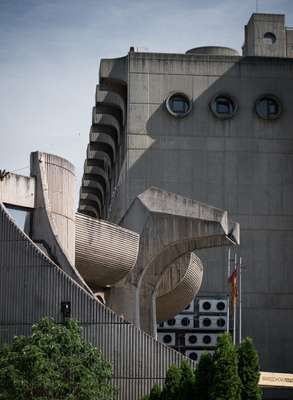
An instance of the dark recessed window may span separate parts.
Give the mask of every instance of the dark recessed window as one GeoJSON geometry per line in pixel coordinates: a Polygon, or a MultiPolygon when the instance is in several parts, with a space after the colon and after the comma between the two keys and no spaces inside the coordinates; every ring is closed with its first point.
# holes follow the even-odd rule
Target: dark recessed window
{"type": "Polygon", "coordinates": [[[211,100],[210,107],[215,116],[219,118],[224,119],[232,118],[237,111],[238,107],[236,102],[231,96],[227,95],[218,95],[212,101],[211,100]]]}
{"type": "Polygon", "coordinates": [[[171,335],[164,335],[163,338],[163,342],[167,344],[171,343],[172,339],[171,335]]]}
{"type": "Polygon", "coordinates": [[[190,319],[185,317],[185,319],[184,317],[181,321],[182,326],[186,326],[190,325],[190,319]]]}
{"type": "Polygon", "coordinates": [[[224,327],[226,322],[224,318],[219,318],[217,321],[217,325],[220,327],[224,327]]]}
{"type": "Polygon", "coordinates": [[[193,344],[197,342],[197,336],[196,335],[193,335],[189,336],[189,341],[192,345],[193,344]]]}
{"type": "Polygon", "coordinates": [[[204,318],[203,320],[203,324],[205,327],[209,327],[211,324],[211,319],[209,318],[204,318]]]}
{"type": "Polygon", "coordinates": [[[203,342],[206,344],[210,344],[211,342],[211,337],[207,335],[206,334],[203,338],[203,342]]]}
{"type": "Polygon", "coordinates": [[[189,358],[195,361],[198,359],[198,354],[194,352],[193,352],[189,354],[189,358]]]}
{"type": "Polygon", "coordinates": [[[171,319],[167,321],[167,324],[170,326],[174,326],[176,324],[176,320],[175,319],[171,319]]]}
{"type": "Polygon", "coordinates": [[[220,312],[221,311],[225,309],[225,303],[222,301],[221,301],[217,303],[217,308],[220,312]]]}
{"type": "Polygon", "coordinates": [[[279,100],[274,96],[270,95],[265,95],[258,99],[255,106],[256,112],[260,118],[264,119],[271,120],[275,119],[279,117],[281,113],[281,104],[279,100]]]}
{"type": "Polygon", "coordinates": [[[206,310],[210,310],[211,306],[211,303],[207,301],[206,300],[203,304],[203,309],[206,310]]]}
{"type": "Polygon", "coordinates": [[[187,115],[190,112],[191,108],[191,102],[188,96],[182,93],[174,93],[170,95],[169,95],[167,99],[166,100],[166,107],[170,114],[176,117],[183,117],[187,115]]]}
{"type": "Polygon", "coordinates": [[[263,42],[266,44],[271,45],[275,43],[276,41],[276,37],[274,33],[270,32],[266,32],[263,37],[263,42]]]}

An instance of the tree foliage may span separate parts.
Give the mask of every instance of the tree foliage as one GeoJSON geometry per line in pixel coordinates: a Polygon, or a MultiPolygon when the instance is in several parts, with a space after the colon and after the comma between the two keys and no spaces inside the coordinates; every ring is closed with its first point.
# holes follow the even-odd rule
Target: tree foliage
{"type": "Polygon", "coordinates": [[[113,391],[110,381],[112,374],[111,365],[103,359],[99,349],[87,343],[81,338],[79,324],[74,321],[67,321],[65,325],[58,325],[48,318],[44,318],[32,327],[32,335],[28,337],[21,336],[15,337],[12,343],[1,348],[0,353],[0,399],[11,400],[97,400],[108,400],[112,398],[113,391]]]}
{"type": "Polygon", "coordinates": [[[150,393],[149,400],[160,400],[161,398],[161,390],[160,386],[156,384],[152,389],[150,393]]]}
{"type": "Polygon", "coordinates": [[[194,398],[197,400],[210,400],[210,392],[213,375],[214,368],[213,363],[213,358],[211,354],[204,352],[200,358],[197,367],[195,371],[195,379],[194,398]]]}
{"type": "Polygon", "coordinates": [[[241,344],[238,349],[232,342],[229,333],[220,335],[214,354],[212,355],[206,352],[203,353],[194,371],[187,361],[183,361],[179,369],[173,364],[167,372],[164,386],[162,392],[158,385],[154,386],[149,396],[145,396],[142,400],[261,400],[261,391],[258,386],[259,376],[259,363],[258,356],[251,339],[247,338],[241,344]]]}
{"type": "Polygon", "coordinates": [[[161,396],[161,400],[178,400],[180,392],[181,374],[181,369],[178,368],[174,365],[172,365],[167,372],[164,387],[161,396]]]}
{"type": "Polygon", "coordinates": [[[238,357],[239,361],[238,364],[239,376],[241,380],[242,384],[241,393],[241,400],[261,400],[262,397],[261,390],[258,385],[260,375],[259,368],[259,360],[258,355],[254,346],[251,338],[246,338],[240,345],[238,349],[238,357]]]}
{"type": "Polygon", "coordinates": [[[191,400],[194,394],[194,372],[189,363],[185,361],[182,361],[180,369],[181,370],[180,387],[180,396],[177,400],[181,399],[182,400],[191,400]]]}
{"type": "Polygon", "coordinates": [[[240,400],[241,382],[238,373],[238,362],[237,351],[231,340],[230,334],[226,333],[219,337],[218,343],[213,358],[214,370],[211,388],[211,400],[240,400]]]}

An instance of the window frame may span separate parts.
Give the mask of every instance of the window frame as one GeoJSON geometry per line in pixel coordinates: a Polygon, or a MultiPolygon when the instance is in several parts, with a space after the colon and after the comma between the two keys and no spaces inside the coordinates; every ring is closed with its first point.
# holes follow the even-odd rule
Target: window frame
{"type": "Polygon", "coordinates": [[[176,118],[183,118],[187,116],[191,111],[192,107],[192,102],[189,96],[186,93],[174,91],[170,93],[169,94],[165,100],[165,107],[169,114],[176,118]],[[184,112],[177,112],[172,109],[172,98],[176,98],[176,96],[179,98],[183,98],[186,102],[187,106],[187,110],[184,112]]]}
{"type": "Polygon", "coordinates": [[[257,116],[261,119],[265,121],[273,121],[279,118],[281,115],[283,111],[282,103],[280,99],[276,96],[268,93],[260,96],[256,99],[254,106],[254,110],[257,116]],[[261,103],[261,102],[265,100],[274,102],[277,106],[278,108],[276,113],[269,114],[269,101],[266,107],[267,113],[267,115],[262,114],[259,108],[258,107],[261,103]]]}
{"type": "Polygon", "coordinates": [[[238,102],[237,102],[236,98],[228,93],[224,92],[221,92],[214,95],[209,104],[210,109],[214,116],[218,119],[224,120],[233,118],[238,112],[239,108],[238,102]],[[227,113],[218,111],[218,105],[217,101],[222,100],[222,99],[228,101],[229,103],[229,107],[233,106],[231,111],[227,113]]]}

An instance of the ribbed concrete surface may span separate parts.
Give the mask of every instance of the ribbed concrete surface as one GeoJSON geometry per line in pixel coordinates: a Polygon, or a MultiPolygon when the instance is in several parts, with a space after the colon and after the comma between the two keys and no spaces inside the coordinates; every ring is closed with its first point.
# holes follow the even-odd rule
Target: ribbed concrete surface
{"type": "Polygon", "coordinates": [[[61,301],[71,301],[71,318],[78,319],[81,323],[85,339],[102,349],[104,356],[113,364],[114,376],[113,382],[118,390],[117,400],[139,400],[144,394],[148,393],[154,384],[163,382],[168,367],[172,364],[179,365],[184,357],[175,351],[159,343],[151,337],[126,322],[92,297],[45,256],[16,225],[0,204],[0,332],[2,341],[10,341],[15,334],[27,334],[31,333],[31,325],[44,315],[49,315],[57,321],[62,323],[61,306],[61,301]]]}
{"type": "Polygon", "coordinates": [[[108,222],[99,220],[77,213],[76,216],[76,266],[83,277],[91,286],[103,287],[107,285],[111,285],[119,281],[132,270],[136,262],[139,245],[139,235],[129,230],[108,222]]]}
{"type": "Polygon", "coordinates": [[[179,259],[177,262],[178,268],[182,267],[182,262],[187,264],[185,267],[185,273],[173,290],[167,292],[156,298],[156,305],[157,321],[164,321],[172,318],[183,310],[192,300],[198,292],[201,286],[203,274],[203,266],[201,260],[193,252],[190,255],[184,256],[181,263],[179,259]]]}
{"type": "Polygon", "coordinates": [[[47,198],[46,207],[47,205],[47,210],[53,222],[52,229],[54,229],[54,233],[58,236],[58,240],[63,250],[69,258],[70,262],[74,264],[74,259],[75,251],[73,238],[75,234],[75,218],[74,211],[75,180],[74,167],[69,161],[57,156],[45,153],[38,153],[40,158],[40,169],[42,182],[44,190],[44,194],[47,198]]]}

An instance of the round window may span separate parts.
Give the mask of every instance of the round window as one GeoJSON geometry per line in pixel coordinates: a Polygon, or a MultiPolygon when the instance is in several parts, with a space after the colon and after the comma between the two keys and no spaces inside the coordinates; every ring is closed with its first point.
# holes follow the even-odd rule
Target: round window
{"type": "Polygon", "coordinates": [[[212,343],[211,342],[211,337],[207,335],[206,334],[203,338],[203,342],[206,344],[212,343]]]}
{"type": "Polygon", "coordinates": [[[189,355],[189,358],[195,361],[199,358],[198,357],[197,353],[193,352],[192,351],[189,355]]]}
{"type": "Polygon", "coordinates": [[[270,32],[266,32],[263,37],[263,42],[266,44],[271,45],[275,43],[276,41],[276,37],[274,33],[270,32]]]}
{"type": "Polygon", "coordinates": [[[192,334],[189,338],[189,342],[192,344],[196,343],[197,341],[197,336],[193,335],[192,334]]]}
{"type": "Polygon", "coordinates": [[[167,324],[170,326],[174,326],[176,324],[176,320],[175,319],[171,319],[167,321],[167,324]]]}
{"type": "Polygon", "coordinates": [[[222,119],[227,119],[231,118],[237,113],[238,109],[238,105],[235,100],[235,99],[228,95],[224,94],[220,95],[218,95],[214,97],[210,103],[210,108],[214,115],[219,118],[222,119]]]}
{"type": "Polygon", "coordinates": [[[223,318],[219,318],[217,321],[217,325],[220,327],[224,327],[226,322],[225,323],[225,319],[223,318]]]}
{"type": "Polygon", "coordinates": [[[166,107],[168,111],[172,116],[180,118],[185,117],[191,110],[191,102],[189,98],[186,94],[182,93],[172,93],[167,97],[166,102],[166,107]]]}
{"type": "Polygon", "coordinates": [[[190,320],[189,319],[185,317],[185,318],[182,319],[181,323],[183,326],[187,326],[190,325],[190,320]]]}
{"type": "Polygon", "coordinates": [[[280,115],[282,111],[281,103],[279,99],[272,95],[263,95],[256,101],[255,108],[257,114],[260,118],[268,120],[272,120],[277,119],[280,115]]]}
{"type": "Polygon", "coordinates": [[[172,340],[172,339],[171,335],[164,335],[163,338],[163,342],[167,344],[169,344],[172,340]]]}
{"type": "Polygon", "coordinates": [[[210,310],[211,306],[211,303],[207,301],[206,300],[203,304],[203,309],[206,310],[210,310]]]}
{"type": "Polygon", "coordinates": [[[211,325],[211,319],[209,318],[204,318],[203,320],[203,324],[206,328],[207,327],[211,325]]]}
{"type": "Polygon", "coordinates": [[[222,301],[221,301],[217,303],[217,308],[220,312],[221,311],[225,309],[225,303],[222,301]]]}

